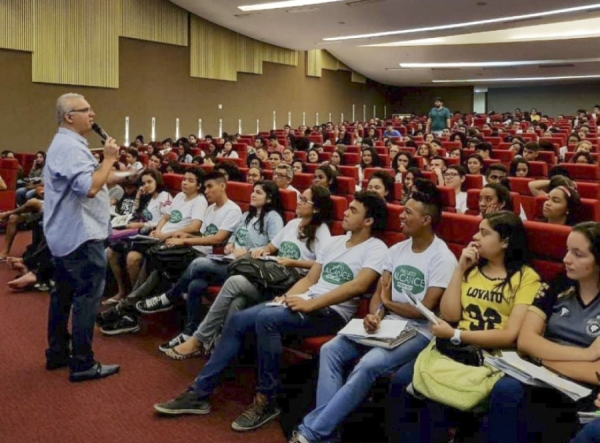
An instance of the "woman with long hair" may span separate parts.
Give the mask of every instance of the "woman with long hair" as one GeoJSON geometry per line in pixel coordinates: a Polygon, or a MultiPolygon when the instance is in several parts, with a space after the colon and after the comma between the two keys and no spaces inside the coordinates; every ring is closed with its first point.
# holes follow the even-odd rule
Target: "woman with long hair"
{"type": "Polygon", "coordinates": [[[562,185],[554,188],[547,194],[547,199],[543,206],[542,213],[543,219],[546,223],[573,226],[576,222],[581,201],[578,192],[573,188],[567,185],[562,185]]]}
{"type": "Polygon", "coordinates": [[[530,170],[529,166],[529,162],[525,159],[521,157],[515,158],[511,161],[509,169],[509,177],[529,177],[530,170]]]}
{"type": "MultiPolygon", "coordinates": [[[[417,364],[406,364],[394,375],[389,396],[388,419],[390,441],[406,443],[417,442],[444,442],[448,440],[449,427],[458,427],[472,415],[471,411],[461,412],[449,406],[454,399],[441,396],[434,400],[422,395],[413,396],[407,392],[406,388],[421,369],[418,362],[422,355],[433,352],[434,346],[444,355],[452,359],[452,354],[444,354],[443,348],[450,350],[452,346],[469,345],[490,351],[515,348],[518,336],[528,310],[541,286],[539,275],[529,266],[529,253],[525,228],[520,218],[512,212],[502,211],[485,215],[473,240],[462,252],[458,266],[441,300],[440,311],[444,320],[437,318],[437,324],[432,324],[431,328],[436,340],[417,357],[417,364]],[[459,325],[455,329],[450,323],[459,325]]],[[[487,442],[500,442],[513,441],[504,438],[502,429],[491,423],[486,433],[487,442]]],[[[466,374],[471,367],[463,363],[466,374]]],[[[467,384],[468,378],[461,381],[467,384]]]]}
{"type": "Polygon", "coordinates": [[[223,146],[219,151],[217,155],[217,158],[239,158],[239,154],[234,150],[233,149],[233,142],[230,140],[226,140],[223,145],[223,146]]]}
{"type": "Polygon", "coordinates": [[[364,169],[369,168],[378,168],[382,167],[382,163],[378,154],[374,147],[367,147],[362,150],[361,156],[361,160],[359,165],[357,165],[359,174],[359,185],[364,179],[364,169]]]}
{"type": "Polygon", "coordinates": [[[487,183],[480,192],[479,199],[479,208],[481,216],[502,210],[512,210],[512,201],[510,191],[503,185],[496,183],[487,183]]]}
{"type": "Polygon", "coordinates": [[[395,183],[402,183],[404,174],[408,171],[409,168],[418,167],[417,161],[415,160],[410,152],[402,151],[392,159],[391,165],[392,169],[396,172],[395,177],[395,183]]]}
{"type": "Polygon", "coordinates": [[[417,179],[423,179],[424,177],[423,173],[419,168],[413,167],[407,170],[406,174],[404,174],[402,190],[403,194],[402,195],[401,204],[404,205],[408,200],[412,191],[412,187],[417,179]]]}
{"type": "Polygon", "coordinates": [[[394,199],[394,178],[390,176],[388,172],[382,170],[374,171],[369,179],[366,190],[377,194],[387,202],[392,202],[394,199]]]}
{"type": "Polygon", "coordinates": [[[333,168],[328,165],[322,165],[317,168],[314,173],[313,185],[320,186],[327,188],[333,196],[337,193],[337,174],[333,168]]]}
{"type": "MultiPolygon", "coordinates": [[[[316,260],[316,253],[330,237],[328,225],[332,217],[333,207],[329,192],[325,187],[313,185],[300,195],[296,211],[298,218],[289,222],[267,245],[254,249],[251,253],[252,257],[276,256],[279,264],[291,268],[296,268],[299,278],[305,275],[316,260]]],[[[176,338],[164,346],[167,356],[174,359],[184,359],[205,354],[216,344],[221,328],[232,314],[269,298],[268,293],[259,291],[246,277],[238,275],[227,279],[207,315],[198,328],[182,341],[176,338]]]]}

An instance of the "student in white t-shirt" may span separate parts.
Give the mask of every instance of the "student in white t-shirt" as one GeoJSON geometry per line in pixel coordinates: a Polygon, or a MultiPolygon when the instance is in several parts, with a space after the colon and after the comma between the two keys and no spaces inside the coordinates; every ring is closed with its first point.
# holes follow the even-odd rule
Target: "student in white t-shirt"
{"type": "Polygon", "coordinates": [[[401,214],[402,230],[408,239],[393,246],[388,251],[383,274],[370,304],[370,313],[363,319],[366,332],[376,332],[382,319],[408,322],[408,326],[417,329],[418,335],[393,349],[371,348],[339,335],[321,348],[319,363],[319,374],[316,409],[304,418],[293,441],[306,442],[337,441],[335,433],[339,426],[350,413],[364,401],[377,377],[390,372],[413,360],[425,348],[432,338],[427,322],[416,309],[409,304],[401,291],[405,290],[413,294],[432,310],[436,309],[444,291],[450,281],[457,263],[456,259],[445,243],[435,235],[435,229],[441,220],[442,203],[440,193],[432,183],[427,193],[415,191],[405,205],[405,211],[401,214]],[[352,365],[353,370],[345,377],[352,365]]]}
{"type": "Polygon", "coordinates": [[[373,231],[385,229],[386,213],[386,202],[374,193],[358,192],[345,213],[343,228],[349,235],[333,237],[316,253],[316,262],[305,277],[298,281],[287,293],[273,300],[277,305],[273,307],[261,304],[234,314],[225,325],[221,339],[193,384],[184,394],[168,402],[156,404],[153,408],[159,413],[172,415],[185,414],[205,414],[210,412],[209,397],[219,384],[219,378],[243,347],[245,336],[248,332],[254,332],[257,344],[258,376],[257,392],[252,406],[232,423],[232,428],[237,431],[255,429],[277,417],[279,412],[275,397],[279,387],[279,365],[282,352],[282,334],[305,337],[336,334],[349,320],[356,311],[358,304],[357,297],[365,293],[381,274],[387,250],[385,243],[371,236],[373,231]]]}
{"type": "Polygon", "coordinates": [[[445,185],[452,188],[455,192],[456,206],[455,206],[457,213],[465,213],[467,209],[467,193],[461,189],[466,178],[466,171],[461,165],[451,165],[446,170],[443,175],[445,185]]]}
{"type": "MultiPolygon", "coordinates": [[[[182,185],[182,192],[162,208],[162,217],[150,235],[158,239],[165,240],[179,232],[190,233],[197,233],[200,229],[207,206],[206,198],[200,193],[203,183],[203,170],[186,171],[182,185]]],[[[119,288],[119,293],[111,299],[116,303],[126,295],[128,287],[137,281],[140,271],[143,258],[149,246],[133,243],[129,244],[125,249],[112,245],[107,248],[107,256],[119,288]],[[126,254],[126,275],[121,269],[121,254],[126,254]]]]}
{"type": "MultiPolygon", "coordinates": [[[[251,197],[250,209],[240,217],[235,230],[224,250],[227,255],[223,258],[200,257],[194,260],[187,268],[174,287],[166,293],[138,303],[136,307],[142,314],[151,314],[172,309],[177,299],[187,292],[187,319],[184,331],[169,343],[175,341],[179,343],[189,337],[199,326],[201,319],[200,305],[209,285],[222,285],[229,275],[228,266],[232,259],[241,257],[248,252],[266,245],[283,229],[283,209],[278,188],[272,181],[263,181],[255,183],[251,197]]],[[[160,347],[161,351],[167,349],[167,344],[160,347]]]]}
{"type": "MultiPolygon", "coordinates": [[[[298,218],[291,221],[264,247],[253,249],[252,257],[257,258],[276,254],[278,263],[286,267],[297,268],[299,277],[305,275],[315,262],[317,253],[331,237],[327,224],[331,219],[333,207],[329,192],[325,187],[313,186],[302,193],[296,211],[298,218]]],[[[170,345],[172,349],[166,349],[166,356],[179,360],[203,353],[207,353],[214,344],[223,325],[232,314],[264,300],[269,296],[268,292],[261,292],[243,275],[233,275],[226,280],[202,323],[191,336],[183,337],[186,341],[182,344],[179,337],[164,345],[165,349],[170,345]]]]}
{"type": "MultiPolygon", "coordinates": [[[[145,170],[141,177],[142,183],[136,195],[133,205],[134,213],[144,219],[143,220],[130,222],[126,227],[126,229],[154,228],[165,213],[165,209],[171,204],[171,195],[166,191],[164,191],[164,184],[161,173],[156,170],[145,170]]],[[[106,250],[108,262],[117,283],[118,291],[116,295],[104,301],[102,305],[108,305],[115,304],[128,293],[121,267],[123,255],[128,253],[130,249],[131,243],[126,240],[120,240],[110,244],[106,250]]]]}
{"type": "Polygon", "coordinates": [[[224,142],[223,147],[219,152],[217,155],[218,158],[235,158],[235,159],[239,158],[239,154],[235,151],[233,149],[233,145],[231,141],[228,140],[224,142]]]}

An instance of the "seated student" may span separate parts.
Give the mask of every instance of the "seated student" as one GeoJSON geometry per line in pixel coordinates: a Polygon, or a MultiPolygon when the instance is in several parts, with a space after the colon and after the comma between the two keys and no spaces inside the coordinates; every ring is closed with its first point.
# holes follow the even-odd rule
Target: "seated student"
{"type": "Polygon", "coordinates": [[[529,161],[524,158],[515,158],[510,162],[509,175],[511,177],[529,177],[529,161]]]}
{"type": "Polygon", "coordinates": [[[489,183],[483,187],[479,195],[479,205],[480,215],[482,216],[503,210],[512,210],[512,204],[510,191],[503,185],[495,183],[489,183]]]}
{"type": "Polygon", "coordinates": [[[401,135],[399,131],[395,129],[394,128],[393,123],[389,122],[386,125],[386,129],[383,134],[384,137],[390,137],[388,138],[397,137],[401,137],[401,135]]]}
{"type": "Polygon", "coordinates": [[[275,170],[278,165],[282,163],[284,163],[282,153],[278,151],[273,151],[269,153],[269,159],[268,161],[270,165],[272,170],[275,170]]]}
{"type": "Polygon", "coordinates": [[[301,194],[296,188],[291,185],[292,179],[293,181],[294,172],[291,166],[286,164],[281,164],[277,166],[273,175],[273,180],[279,189],[285,189],[295,191],[299,198],[301,194]]]}
{"type": "Polygon", "coordinates": [[[583,140],[578,143],[576,147],[575,152],[585,152],[589,153],[591,152],[593,147],[592,143],[588,140],[583,140]]]}
{"type": "Polygon", "coordinates": [[[226,140],[223,145],[223,148],[218,152],[217,157],[218,158],[239,158],[239,154],[235,151],[233,149],[233,144],[231,140],[226,140]]]}
{"type": "Polygon", "coordinates": [[[291,165],[294,159],[294,149],[289,146],[284,149],[282,154],[283,160],[286,163],[291,165]]]}
{"type": "Polygon", "coordinates": [[[368,182],[366,190],[377,194],[384,199],[389,203],[394,200],[394,179],[386,171],[382,171],[378,170],[373,173],[370,178],[368,182]]]}
{"type": "Polygon", "coordinates": [[[435,173],[437,181],[436,185],[440,186],[444,186],[444,173],[447,167],[446,160],[440,156],[436,155],[431,157],[429,164],[429,170],[435,173]]]}
{"type": "Polygon", "coordinates": [[[525,149],[525,144],[520,141],[521,140],[514,139],[508,149],[508,150],[513,152],[515,154],[515,158],[522,157],[524,149],[525,149]]]}
{"type": "Polygon", "coordinates": [[[528,142],[523,149],[522,158],[528,161],[536,161],[539,154],[540,148],[539,144],[536,142],[528,142]]]}
{"type": "MultiPolygon", "coordinates": [[[[231,261],[269,243],[284,226],[283,217],[283,209],[278,188],[272,180],[254,183],[249,210],[242,214],[239,218],[235,229],[224,249],[224,253],[228,256],[226,260],[219,260],[203,257],[197,258],[191,263],[173,288],[166,293],[149,298],[136,304],[136,309],[143,314],[151,314],[172,309],[177,300],[187,293],[187,331],[195,331],[200,321],[200,314],[199,309],[206,290],[210,284],[221,285],[229,275],[228,266],[231,261]]],[[[187,239],[175,239],[167,241],[167,245],[186,246],[194,246],[194,238],[187,239]]],[[[189,337],[189,333],[184,335],[189,337]]]]}
{"type": "Polygon", "coordinates": [[[294,173],[294,174],[301,173],[307,173],[308,171],[306,164],[301,160],[297,159],[293,161],[292,165],[292,169],[294,173]]]}
{"type": "Polygon", "coordinates": [[[314,173],[313,184],[317,186],[321,186],[327,188],[330,192],[331,195],[336,195],[337,191],[337,172],[328,165],[322,165],[317,168],[314,173]]]}
{"type": "MultiPolygon", "coordinates": [[[[141,177],[142,183],[135,195],[131,208],[133,213],[137,215],[137,220],[129,223],[125,229],[139,229],[146,228],[150,230],[154,229],[165,214],[168,206],[172,203],[171,195],[165,190],[162,174],[156,170],[148,169],[143,172],[141,177]]],[[[101,304],[105,305],[116,304],[121,299],[126,296],[128,291],[127,282],[123,275],[121,264],[123,257],[130,250],[130,243],[126,241],[109,242],[107,250],[107,258],[114,277],[117,284],[118,291],[116,295],[106,300],[101,304]]]]}
{"type": "Polygon", "coordinates": [[[117,202],[114,210],[115,214],[120,215],[126,215],[133,214],[134,206],[134,202],[137,194],[140,187],[137,182],[128,182],[123,185],[124,191],[123,195],[117,202]]]}
{"type": "Polygon", "coordinates": [[[484,185],[488,183],[500,183],[507,178],[508,174],[508,169],[503,164],[499,163],[496,163],[489,165],[486,171],[484,179],[484,185]]]}
{"type": "Polygon", "coordinates": [[[16,202],[17,206],[21,206],[28,200],[35,197],[37,193],[36,189],[38,185],[43,184],[43,172],[45,163],[46,155],[45,151],[38,151],[27,179],[24,180],[17,183],[16,198],[16,202]]]}
{"type": "Polygon", "coordinates": [[[244,182],[243,175],[239,168],[236,164],[229,160],[221,160],[214,165],[214,170],[222,173],[225,177],[226,181],[244,182]]]}
{"type": "Polygon", "coordinates": [[[259,181],[263,181],[264,179],[264,174],[261,168],[252,167],[247,170],[248,171],[246,175],[246,182],[253,185],[254,184],[259,181]]]}
{"type": "MultiPolygon", "coordinates": [[[[600,443],[600,419],[598,418],[583,426],[583,430],[580,431],[570,443],[600,443]]],[[[600,395],[599,393],[594,403],[596,408],[600,409],[600,395]]]]}
{"type": "MultiPolygon", "coordinates": [[[[165,240],[180,232],[197,233],[200,229],[207,205],[206,198],[200,194],[203,184],[203,170],[196,169],[185,173],[182,183],[182,192],[175,197],[170,204],[163,208],[161,218],[150,234],[154,238],[165,240]]],[[[113,298],[113,302],[117,302],[124,297],[128,283],[127,276],[132,285],[136,282],[140,272],[143,258],[151,245],[134,242],[124,244],[120,242],[108,246],[106,251],[108,260],[118,284],[119,291],[113,298]],[[126,273],[122,272],[122,256],[126,256],[126,273]]]]}
{"type": "Polygon", "coordinates": [[[492,155],[492,146],[490,143],[486,142],[482,142],[477,144],[475,150],[475,154],[480,155],[483,160],[485,160],[493,158],[492,155]]]}
{"type": "MultiPolygon", "coordinates": [[[[189,143],[185,141],[180,141],[177,145],[177,162],[182,163],[191,164],[193,158],[191,154],[190,149],[189,143]]],[[[217,153],[215,150],[214,154],[217,155],[217,153]]]]}
{"type": "Polygon", "coordinates": [[[554,187],[548,194],[546,203],[544,203],[542,213],[544,221],[551,224],[555,224],[572,226],[576,223],[578,215],[577,213],[581,204],[579,193],[572,187],[565,185],[554,187]]]}
{"type": "Polygon", "coordinates": [[[399,152],[392,160],[391,166],[394,171],[396,171],[395,180],[396,183],[403,183],[403,174],[406,174],[409,168],[416,167],[418,166],[417,162],[409,152],[399,152]]]}
{"type": "MultiPolygon", "coordinates": [[[[561,274],[553,285],[544,285],[529,309],[518,340],[518,348],[520,352],[540,362],[544,366],[577,382],[593,385],[600,384],[596,375],[600,370],[600,353],[597,336],[592,330],[597,329],[600,307],[598,291],[600,284],[600,223],[586,222],[574,226],[567,239],[567,252],[563,260],[566,268],[566,276],[561,274]]],[[[518,443],[532,441],[567,441],[577,427],[576,409],[588,406],[578,402],[578,407],[557,391],[549,388],[527,387],[512,377],[506,376],[493,388],[490,406],[490,420],[499,420],[506,431],[506,440],[518,443]],[[529,440],[534,435],[537,440],[529,440]]]]}
{"type": "Polygon", "coordinates": [[[350,234],[331,238],[317,254],[316,262],[307,275],[292,287],[285,295],[274,298],[284,307],[270,307],[262,304],[234,314],[224,327],[223,334],[210,359],[205,365],[193,384],[187,391],[173,400],[155,405],[154,409],[160,413],[169,415],[190,414],[208,414],[211,408],[209,398],[217,386],[221,375],[242,349],[246,333],[252,331],[256,335],[258,367],[258,386],[253,405],[236,419],[232,425],[233,430],[240,431],[255,429],[276,418],[280,413],[275,397],[279,387],[279,362],[282,352],[282,336],[306,337],[335,334],[353,317],[358,305],[358,297],[366,292],[381,274],[387,249],[384,243],[372,236],[373,231],[385,230],[386,214],[385,201],[373,193],[358,192],[345,214],[342,228],[350,234]]]}
{"type": "Polygon", "coordinates": [[[570,161],[570,163],[581,164],[596,164],[596,163],[593,157],[592,157],[590,153],[586,152],[578,152],[573,155],[573,156],[570,161]]]}
{"type": "Polygon", "coordinates": [[[21,206],[13,210],[0,213],[0,221],[7,221],[4,240],[4,245],[0,251],[0,261],[5,261],[8,257],[17,234],[19,225],[23,223],[32,223],[41,220],[41,216],[43,208],[43,200],[35,198],[28,200],[21,206]]]}
{"type": "Polygon", "coordinates": [[[467,193],[462,189],[466,176],[466,171],[461,165],[452,165],[447,168],[443,175],[444,185],[454,189],[456,201],[456,209],[457,213],[465,213],[467,209],[467,193]]]}
{"type": "Polygon", "coordinates": [[[358,189],[361,185],[361,184],[364,179],[364,169],[369,168],[379,168],[383,166],[383,165],[375,148],[371,147],[368,147],[362,150],[361,156],[361,160],[359,165],[357,165],[359,178],[357,185],[358,189]]]}
{"type": "Polygon", "coordinates": [[[316,409],[306,416],[290,442],[297,443],[336,441],[336,430],[346,417],[363,402],[375,380],[381,375],[386,374],[411,361],[425,348],[432,338],[427,322],[418,311],[409,304],[402,293],[402,289],[408,290],[423,302],[429,309],[436,310],[441,297],[449,282],[456,266],[456,259],[445,243],[435,235],[435,229],[441,221],[442,202],[439,192],[431,181],[428,192],[414,192],[400,217],[403,225],[402,230],[408,239],[393,246],[388,250],[383,274],[370,303],[370,313],[363,319],[366,332],[376,332],[382,319],[407,321],[408,325],[418,330],[418,335],[394,349],[371,348],[339,335],[321,348],[319,360],[319,376],[316,398],[316,409]],[[349,375],[344,377],[354,365],[349,375]]]}
{"type": "MultiPolygon", "coordinates": [[[[288,223],[265,247],[252,250],[252,258],[277,254],[277,262],[284,266],[297,268],[299,276],[303,277],[314,263],[317,251],[321,249],[331,236],[327,224],[331,219],[333,207],[329,192],[326,188],[314,185],[303,193],[299,200],[296,211],[298,218],[288,223]]],[[[159,348],[169,357],[180,360],[200,355],[208,355],[213,347],[215,346],[223,326],[234,313],[265,300],[267,294],[262,293],[245,277],[240,274],[227,278],[206,316],[195,331],[185,331],[159,348]]]]}
{"type": "Polygon", "coordinates": [[[416,180],[425,178],[421,170],[417,168],[409,168],[404,176],[403,187],[403,193],[402,198],[400,202],[403,206],[407,202],[410,197],[410,193],[412,192],[412,188],[416,180]]]}
{"type": "Polygon", "coordinates": [[[137,149],[133,147],[129,147],[125,152],[125,164],[119,164],[119,169],[124,170],[132,170],[139,171],[143,169],[143,165],[139,160],[139,153],[137,149]]]}
{"type": "MultiPolygon", "coordinates": [[[[482,175],[484,164],[483,158],[477,154],[471,154],[467,159],[467,165],[468,173],[472,175],[482,175]]],[[[485,182],[485,177],[484,180],[485,182]]]]}
{"type": "Polygon", "coordinates": [[[430,158],[434,155],[433,151],[429,143],[421,143],[418,148],[416,155],[417,155],[423,158],[424,168],[424,169],[428,171],[430,158]]]}
{"type": "Polygon", "coordinates": [[[319,153],[316,148],[312,148],[307,151],[307,158],[306,163],[311,164],[319,164],[320,162],[320,158],[319,153]]]}
{"type": "MultiPolygon", "coordinates": [[[[441,300],[440,311],[445,320],[438,319],[439,324],[430,326],[433,334],[439,342],[451,339],[453,344],[467,344],[490,350],[514,348],[529,306],[533,301],[541,285],[538,274],[529,266],[526,232],[522,221],[513,212],[501,211],[484,216],[472,241],[462,252],[458,265],[441,300]],[[458,323],[458,329],[454,329],[448,322],[458,323]]],[[[413,378],[414,363],[409,363],[400,369],[392,380],[387,411],[390,442],[406,443],[417,442],[444,442],[448,440],[448,427],[459,426],[465,415],[454,409],[419,395],[418,399],[405,390],[413,378]]],[[[503,437],[503,428],[492,421],[485,434],[489,443],[513,441],[503,437]]]]}

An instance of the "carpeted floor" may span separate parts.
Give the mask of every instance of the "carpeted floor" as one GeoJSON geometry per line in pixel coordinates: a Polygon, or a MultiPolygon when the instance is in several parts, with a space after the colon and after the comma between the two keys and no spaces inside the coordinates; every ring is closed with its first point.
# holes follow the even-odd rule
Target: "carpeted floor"
{"type": "MultiPolygon", "coordinates": [[[[157,323],[146,323],[139,334],[111,338],[103,337],[97,329],[94,341],[96,356],[100,362],[121,364],[121,374],[106,379],[78,384],[68,382],[68,369],[47,372],[44,368],[48,295],[44,293],[11,293],[3,283],[0,288],[0,441],[7,443],[75,443],[198,442],[285,442],[278,421],[270,423],[261,429],[247,433],[236,433],[230,429],[231,422],[252,402],[254,379],[251,371],[239,371],[236,382],[226,382],[217,392],[213,399],[213,412],[206,416],[163,418],[154,414],[152,407],[155,402],[167,400],[184,391],[202,366],[204,360],[198,359],[182,362],[171,361],[157,350],[158,345],[171,337],[172,329],[166,330],[157,323]]],[[[18,256],[29,242],[29,233],[20,233],[11,255],[18,256]]],[[[0,282],[7,282],[15,276],[6,263],[0,263],[0,282]]]]}

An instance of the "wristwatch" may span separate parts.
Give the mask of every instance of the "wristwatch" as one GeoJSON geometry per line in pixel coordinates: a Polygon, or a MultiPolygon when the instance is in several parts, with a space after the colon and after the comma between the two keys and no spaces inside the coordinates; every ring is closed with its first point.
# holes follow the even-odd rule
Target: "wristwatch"
{"type": "Polygon", "coordinates": [[[459,329],[455,329],[454,332],[454,334],[450,340],[453,345],[460,345],[461,343],[461,332],[459,329]]]}

